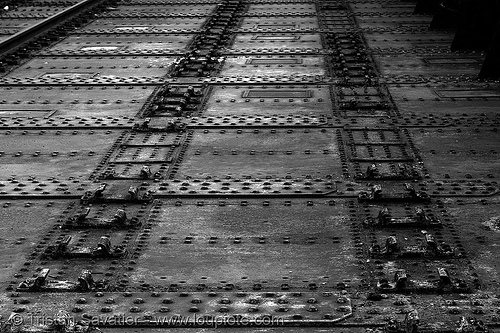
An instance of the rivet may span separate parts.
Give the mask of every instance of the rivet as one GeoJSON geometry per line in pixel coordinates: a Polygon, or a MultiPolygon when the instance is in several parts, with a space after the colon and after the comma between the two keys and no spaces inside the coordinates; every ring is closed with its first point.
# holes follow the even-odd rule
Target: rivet
{"type": "Polygon", "coordinates": [[[221,304],[230,304],[231,302],[232,301],[228,298],[223,298],[218,302],[221,304]]]}

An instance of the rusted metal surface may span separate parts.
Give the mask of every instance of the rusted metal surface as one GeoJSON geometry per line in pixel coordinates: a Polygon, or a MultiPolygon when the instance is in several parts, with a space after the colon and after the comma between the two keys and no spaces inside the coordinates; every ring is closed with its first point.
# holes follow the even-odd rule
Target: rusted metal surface
{"type": "Polygon", "coordinates": [[[0,151],[1,287],[0,298],[1,332],[144,332],[213,331],[222,327],[243,332],[320,332],[335,330],[346,332],[497,332],[500,325],[500,269],[498,250],[500,226],[498,136],[500,95],[498,81],[476,79],[486,58],[489,67],[498,46],[493,43],[489,54],[470,50],[453,51],[454,2],[377,0],[105,0],[96,2],[46,1],[1,2],[0,42],[14,45],[0,55],[0,151]],[[429,30],[431,23],[444,29],[429,30]],[[33,35],[19,41],[17,35],[33,35]]]}

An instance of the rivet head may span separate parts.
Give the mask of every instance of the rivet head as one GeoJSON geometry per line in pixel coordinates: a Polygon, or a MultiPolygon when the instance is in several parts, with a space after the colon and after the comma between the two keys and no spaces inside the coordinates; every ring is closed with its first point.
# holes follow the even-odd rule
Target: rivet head
{"type": "Polygon", "coordinates": [[[196,306],[191,306],[189,310],[189,312],[194,312],[192,313],[197,312],[198,312],[200,311],[198,307],[196,306]]]}
{"type": "Polygon", "coordinates": [[[164,298],[166,299],[163,299],[162,303],[165,304],[172,304],[173,302],[173,300],[169,298],[164,298]]]}
{"type": "Polygon", "coordinates": [[[88,301],[84,298],[80,298],[77,300],[77,304],[86,304],[87,302],[88,301]]]}
{"type": "Polygon", "coordinates": [[[134,300],[134,304],[143,304],[145,301],[141,298],[137,298],[134,300]]]}
{"type": "Polygon", "coordinates": [[[337,303],[342,304],[346,303],[347,301],[347,299],[343,297],[341,297],[337,299],[337,303]]]}

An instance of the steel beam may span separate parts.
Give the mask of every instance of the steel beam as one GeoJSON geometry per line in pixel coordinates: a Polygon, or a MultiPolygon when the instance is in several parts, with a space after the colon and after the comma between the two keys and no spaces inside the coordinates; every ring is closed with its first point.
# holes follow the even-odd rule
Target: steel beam
{"type": "Polygon", "coordinates": [[[500,78],[500,60],[499,62],[500,56],[500,22],[497,26],[496,32],[490,45],[489,50],[486,57],[479,75],[480,79],[496,79],[500,78]]]}
{"type": "Polygon", "coordinates": [[[418,0],[415,7],[413,14],[434,14],[439,3],[439,0],[418,0]]]}
{"type": "Polygon", "coordinates": [[[453,51],[466,49],[471,50],[486,50],[489,46],[495,32],[495,29],[499,21],[500,5],[498,0],[483,0],[480,5],[475,1],[469,0],[461,1],[460,8],[458,27],[451,47],[453,51]]]}
{"type": "Polygon", "coordinates": [[[458,24],[459,11],[460,5],[460,1],[456,0],[440,0],[437,6],[436,11],[430,26],[430,30],[452,29],[456,28],[458,24]]]}

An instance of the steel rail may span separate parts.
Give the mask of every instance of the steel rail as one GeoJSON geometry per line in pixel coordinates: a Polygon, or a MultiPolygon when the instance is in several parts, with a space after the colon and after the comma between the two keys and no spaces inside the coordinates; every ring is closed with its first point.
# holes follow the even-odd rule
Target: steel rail
{"type": "Polygon", "coordinates": [[[77,14],[105,0],[84,0],[40,22],[13,35],[0,43],[0,54],[6,54],[20,47],[36,37],[41,35],[51,29],[69,19],[73,17],[77,14]]]}

